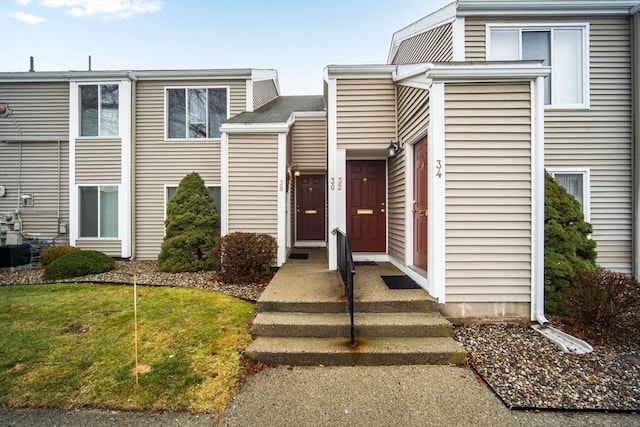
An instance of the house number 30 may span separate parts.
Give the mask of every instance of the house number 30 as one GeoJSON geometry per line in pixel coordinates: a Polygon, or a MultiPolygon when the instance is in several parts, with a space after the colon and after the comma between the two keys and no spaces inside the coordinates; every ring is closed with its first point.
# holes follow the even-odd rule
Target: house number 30
{"type": "Polygon", "coordinates": [[[335,190],[335,179],[333,178],[331,178],[330,185],[331,190],[335,190]]]}
{"type": "Polygon", "coordinates": [[[442,161],[438,159],[437,161],[436,159],[436,175],[438,178],[442,178],[442,161]]]}

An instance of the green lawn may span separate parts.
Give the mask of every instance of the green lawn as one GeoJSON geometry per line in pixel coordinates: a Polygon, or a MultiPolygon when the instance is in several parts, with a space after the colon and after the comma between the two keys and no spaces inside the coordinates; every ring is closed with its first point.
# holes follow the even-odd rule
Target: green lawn
{"type": "Polygon", "coordinates": [[[157,287],[138,287],[139,373],[139,386],[135,387],[133,286],[57,284],[51,285],[0,286],[0,407],[95,407],[130,410],[151,409],[216,413],[223,409],[235,392],[242,367],[240,352],[251,342],[247,327],[254,314],[254,304],[214,292],[194,289],[157,287]]]}

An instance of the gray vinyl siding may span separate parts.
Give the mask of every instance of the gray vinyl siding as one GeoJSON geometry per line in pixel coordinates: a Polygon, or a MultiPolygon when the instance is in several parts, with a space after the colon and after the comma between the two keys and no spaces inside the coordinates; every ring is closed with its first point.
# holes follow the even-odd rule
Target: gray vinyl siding
{"type": "MultiPolygon", "coordinates": [[[[404,150],[400,151],[396,157],[389,159],[388,166],[388,245],[389,255],[401,262],[405,262],[406,219],[405,214],[406,208],[405,201],[407,188],[406,187],[405,173],[406,151],[413,148],[407,145],[404,150]]],[[[413,139],[421,132],[426,132],[429,121],[429,95],[426,90],[398,85],[397,90],[398,118],[398,135],[401,140],[405,141],[413,139]]]]}
{"type": "Polygon", "coordinates": [[[452,25],[449,23],[414,36],[407,39],[401,42],[392,62],[394,64],[410,64],[428,62],[442,62],[451,61],[453,57],[453,38],[452,25]]]}
{"type": "Polygon", "coordinates": [[[184,176],[191,172],[197,172],[208,185],[219,185],[221,164],[220,155],[220,140],[186,141],[173,141],[164,139],[164,121],[165,117],[164,98],[164,88],[168,86],[181,87],[200,86],[204,87],[219,86],[230,86],[230,115],[238,114],[246,108],[245,99],[246,87],[245,80],[219,81],[149,81],[139,80],[136,85],[135,168],[135,221],[136,257],[143,259],[154,259],[158,255],[164,235],[165,203],[165,185],[177,185],[184,176]]]}
{"type": "MultiPolygon", "coordinates": [[[[37,234],[40,239],[51,240],[57,236],[57,221],[59,209],[61,222],[65,224],[69,224],[69,177],[68,172],[69,154],[68,141],[60,142],[60,153],[57,142],[22,142],[22,160],[20,168],[20,143],[0,143],[0,158],[3,164],[0,168],[0,184],[6,188],[6,195],[0,199],[0,212],[14,212],[19,205],[19,212],[23,222],[23,231],[28,234],[37,234]],[[20,202],[20,194],[33,194],[34,206],[24,208],[20,202]]],[[[65,235],[62,240],[67,240],[65,235]]]]}
{"type": "Polygon", "coordinates": [[[117,184],[121,183],[121,162],[122,142],[120,138],[102,138],[98,139],[76,139],[75,152],[76,157],[75,162],[75,184],[117,184]]]}
{"type": "Polygon", "coordinates": [[[386,149],[390,141],[396,137],[396,102],[395,85],[391,78],[387,79],[337,79],[337,136],[338,148],[351,149],[386,149]]]}
{"type": "Polygon", "coordinates": [[[529,302],[531,289],[531,111],[529,83],[516,84],[447,84],[445,90],[445,151],[446,177],[445,192],[446,297],[448,303],[467,302],[529,302]]]}
{"type": "MultiPolygon", "coordinates": [[[[592,17],[579,19],[557,18],[544,19],[544,22],[590,22],[590,110],[558,110],[546,109],[545,114],[545,163],[547,167],[572,167],[589,168],[591,176],[591,222],[593,226],[593,239],[597,242],[598,263],[604,267],[630,273],[632,266],[632,112],[631,84],[632,60],[630,17],[592,17]]],[[[532,22],[532,19],[518,20],[508,20],[466,18],[466,54],[468,60],[485,60],[485,22],[532,22]]]]}
{"type": "Polygon", "coordinates": [[[300,171],[325,171],[327,167],[327,122],[325,117],[321,119],[297,119],[292,127],[290,135],[292,140],[292,164],[296,164],[300,171]]]}
{"type": "Polygon", "coordinates": [[[253,81],[253,106],[254,110],[267,103],[277,97],[278,95],[277,89],[273,80],[264,80],[260,81],[253,81]]]}
{"type": "Polygon", "coordinates": [[[229,138],[228,201],[229,233],[240,231],[246,232],[265,233],[277,238],[277,206],[278,176],[277,172],[278,158],[278,137],[274,134],[230,134],[229,138]]]}
{"type": "Polygon", "coordinates": [[[12,112],[10,116],[0,117],[0,137],[18,136],[29,137],[42,137],[48,140],[51,136],[68,138],[69,130],[69,82],[59,82],[37,83],[27,82],[25,83],[0,83],[0,102],[7,103],[12,112]]]}
{"type": "Polygon", "coordinates": [[[42,142],[0,143],[0,184],[6,188],[6,195],[0,199],[0,212],[14,212],[18,206],[23,223],[23,231],[28,234],[38,234],[41,239],[51,240],[57,236],[58,211],[62,223],[68,224],[69,220],[68,206],[69,184],[68,168],[69,160],[69,146],[68,142],[69,124],[69,82],[59,82],[37,83],[0,83],[0,102],[7,103],[12,112],[10,116],[0,117],[0,139],[15,136],[42,138],[42,142]],[[33,194],[34,207],[25,207],[18,204],[20,194],[33,194]],[[61,138],[59,151],[57,138],[61,138]]]}

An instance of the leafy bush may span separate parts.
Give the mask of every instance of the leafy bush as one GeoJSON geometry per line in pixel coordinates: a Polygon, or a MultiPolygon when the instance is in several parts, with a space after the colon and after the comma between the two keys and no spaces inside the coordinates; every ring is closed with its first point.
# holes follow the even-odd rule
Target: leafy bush
{"type": "Polygon", "coordinates": [[[259,283],[269,279],[272,265],[276,260],[277,246],[276,239],[266,234],[236,232],[220,238],[212,250],[213,265],[218,274],[218,279],[225,283],[233,284],[250,283],[259,283]]]}
{"type": "Polygon", "coordinates": [[[622,329],[640,329],[640,283],[631,276],[601,268],[591,271],[587,271],[576,274],[563,290],[563,302],[566,316],[571,322],[581,326],[587,326],[603,332],[611,332],[622,329]]]}
{"type": "Polygon", "coordinates": [[[195,171],[183,177],[174,196],[169,200],[167,208],[167,218],[165,222],[166,232],[160,253],[157,260],[159,270],[166,272],[178,272],[212,270],[212,261],[209,253],[218,238],[218,214],[213,200],[203,180],[195,171]]]}
{"type": "Polygon", "coordinates": [[[564,287],[574,275],[582,272],[594,270],[596,266],[596,243],[588,237],[593,230],[590,224],[585,221],[579,202],[546,172],[545,177],[545,303],[546,311],[552,314],[562,313],[562,291],[564,287]]]}
{"type": "Polygon", "coordinates": [[[40,258],[40,262],[45,266],[51,263],[58,258],[68,253],[79,251],[80,249],[73,246],[68,246],[53,246],[45,248],[41,251],[40,258]]]}
{"type": "Polygon", "coordinates": [[[56,280],[87,275],[100,273],[112,270],[115,266],[114,260],[102,252],[90,250],[77,250],[61,256],[49,264],[44,271],[44,278],[48,280],[56,280]]]}

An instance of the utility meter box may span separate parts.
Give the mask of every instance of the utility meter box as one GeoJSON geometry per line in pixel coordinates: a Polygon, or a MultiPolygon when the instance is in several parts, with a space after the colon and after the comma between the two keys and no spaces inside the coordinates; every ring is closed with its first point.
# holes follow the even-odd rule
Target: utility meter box
{"type": "Polygon", "coordinates": [[[23,242],[22,234],[18,231],[7,231],[6,242],[7,245],[21,245],[23,242]]]}

